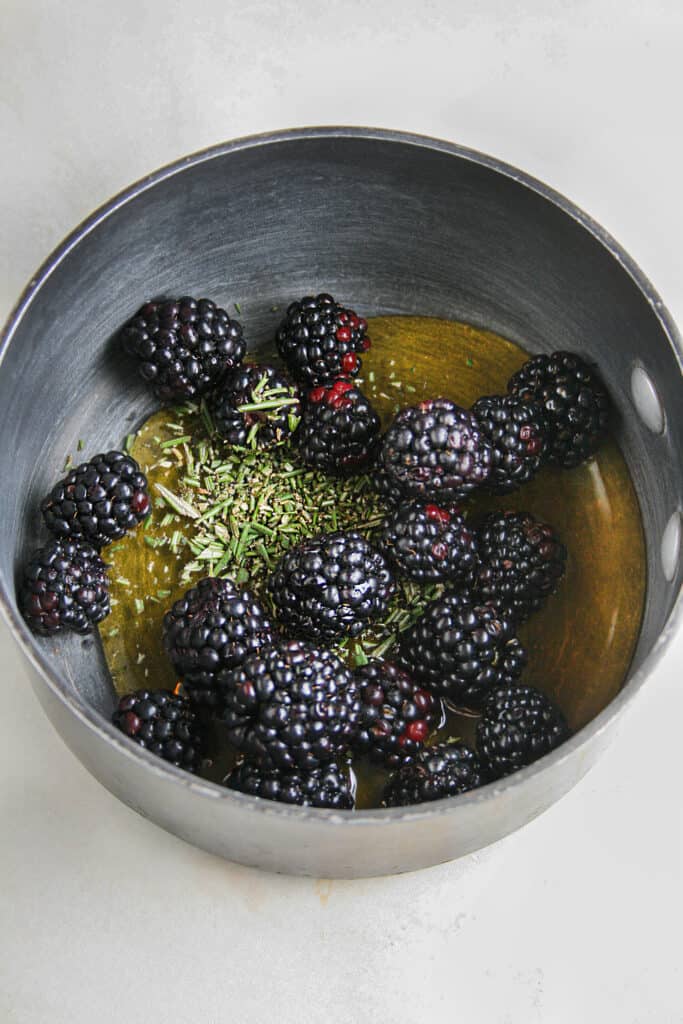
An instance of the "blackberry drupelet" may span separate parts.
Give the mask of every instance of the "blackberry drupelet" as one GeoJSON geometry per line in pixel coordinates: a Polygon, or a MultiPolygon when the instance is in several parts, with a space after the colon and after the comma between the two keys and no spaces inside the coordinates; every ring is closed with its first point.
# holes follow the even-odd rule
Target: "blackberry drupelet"
{"type": "Polygon", "coordinates": [[[123,537],[127,531],[137,526],[149,513],[151,507],[146,478],[135,459],[115,449],[105,454],[97,454],[90,460],[71,470],[52,490],[40,506],[48,530],[60,538],[80,539],[99,548],[123,537]]]}
{"type": "Polygon", "coordinates": [[[442,713],[441,702],[417,684],[402,670],[392,663],[370,658],[367,664],[355,670],[355,677],[360,690],[361,708],[360,728],[353,747],[358,753],[367,754],[372,761],[393,769],[412,760],[423,748],[429,733],[438,726],[442,713]]]}
{"type": "Polygon", "coordinates": [[[330,385],[322,385],[308,392],[300,427],[297,436],[300,452],[305,463],[326,472],[346,475],[362,471],[374,459],[379,441],[380,421],[368,399],[349,381],[340,378],[330,385]]]}
{"type": "Polygon", "coordinates": [[[380,494],[389,508],[406,501],[401,489],[389,475],[381,466],[376,464],[372,473],[372,481],[376,491],[380,494]]]}
{"type": "Polygon", "coordinates": [[[188,701],[168,690],[146,690],[142,689],[128,694],[121,698],[112,717],[113,724],[136,743],[165,760],[190,772],[196,771],[200,762],[203,744],[199,726],[194,713],[188,701]]]}
{"type": "Polygon", "coordinates": [[[508,390],[523,400],[535,401],[542,406],[548,425],[548,459],[566,468],[571,468],[581,463],[596,451],[607,428],[610,409],[610,401],[603,384],[596,371],[578,356],[569,352],[559,351],[548,355],[538,355],[529,360],[509,381],[508,390]]]}
{"type": "Polygon", "coordinates": [[[432,504],[425,505],[404,503],[390,512],[377,537],[377,545],[384,552],[398,572],[418,583],[446,582],[467,585],[472,581],[478,562],[476,535],[467,526],[462,514],[456,508],[444,509],[432,504]]]}
{"type": "Polygon", "coordinates": [[[45,636],[51,636],[66,630],[84,634],[109,614],[110,604],[106,566],[96,549],[90,545],[76,540],[53,540],[34,554],[26,566],[18,597],[22,614],[33,632],[45,636]]]}
{"type": "Polygon", "coordinates": [[[155,395],[163,403],[193,398],[203,394],[218,383],[225,371],[238,365],[244,357],[246,346],[241,325],[211,300],[204,298],[198,300],[187,296],[182,298],[147,302],[121,330],[120,337],[123,348],[137,359],[139,374],[152,388],[155,395]]]}
{"type": "Polygon", "coordinates": [[[394,590],[394,582],[384,557],[356,531],[332,533],[304,540],[283,555],[269,580],[269,588],[278,621],[282,626],[303,637],[331,639],[343,636],[357,637],[370,622],[383,616],[394,590]]]}
{"type": "Polygon", "coordinates": [[[565,719],[559,708],[545,695],[531,686],[509,685],[496,688],[490,694],[484,706],[483,715],[477,725],[477,747],[480,757],[493,778],[504,776],[532,763],[558,746],[568,738],[569,730],[565,719]]]}
{"type": "Polygon", "coordinates": [[[518,623],[522,622],[543,605],[547,597],[555,592],[565,572],[566,549],[558,539],[552,527],[535,519],[528,513],[506,511],[489,513],[478,532],[480,563],[473,588],[480,599],[508,608],[518,623]]]}
{"type": "Polygon", "coordinates": [[[514,634],[514,623],[509,614],[491,603],[479,603],[468,592],[447,594],[429,604],[420,619],[402,635],[399,648],[399,664],[436,696],[440,696],[457,706],[479,710],[492,689],[519,676],[526,662],[526,652],[514,634]]]}
{"type": "Polygon", "coordinates": [[[218,677],[221,670],[234,668],[273,639],[271,624],[254,594],[248,590],[239,590],[230,580],[208,577],[201,580],[182,597],[165,615],[163,625],[163,645],[175,669],[183,679],[184,688],[193,703],[220,709],[224,696],[218,677]]]}
{"type": "Polygon", "coordinates": [[[350,781],[348,771],[344,771],[332,762],[310,771],[298,769],[290,771],[279,771],[275,769],[266,769],[256,762],[244,760],[231,771],[224,781],[224,785],[241,793],[283,803],[339,810],[352,810],[355,802],[354,789],[350,781]]]}
{"type": "Polygon", "coordinates": [[[362,363],[358,354],[370,348],[370,340],[366,333],[367,323],[352,310],[342,306],[328,294],[322,293],[314,297],[307,296],[290,304],[276,335],[278,352],[296,380],[309,387],[329,383],[341,375],[357,376],[362,363]]]}
{"type": "Polygon", "coordinates": [[[380,457],[380,464],[395,485],[399,487],[405,497],[442,505],[450,505],[486,482],[489,476],[492,456],[491,448],[473,414],[442,397],[400,411],[384,436],[380,457]]]}
{"type": "Polygon", "coordinates": [[[214,425],[218,433],[232,445],[241,446],[268,447],[286,440],[298,427],[301,413],[301,406],[298,388],[289,381],[281,372],[272,366],[247,363],[229,372],[211,397],[209,406],[214,425]]]}
{"type": "Polygon", "coordinates": [[[436,746],[423,749],[412,764],[401,768],[391,776],[384,791],[383,804],[388,807],[407,806],[458,795],[479,787],[487,781],[477,754],[464,744],[456,741],[450,741],[436,746]]]}
{"type": "Polygon", "coordinates": [[[491,471],[486,485],[489,490],[498,493],[509,492],[530,481],[535,475],[543,462],[547,447],[547,425],[542,406],[532,401],[525,401],[513,395],[481,397],[472,407],[472,412],[479,422],[484,436],[491,446],[492,456],[491,471]]]}
{"type": "Polygon", "coordinates": [[[360,717],[360,701],[358,685],[350,669],[332,653],[303,642],[291,641],[263,648],[259,653],[250,656],[236,669],[218,673],[218,683],[225,696],[225,707],[221,715],[231,743],[250,758],[258,760],[263,766],[287,770],[297,768],[313,770],[347,751],[356,735],[360,717]]]}

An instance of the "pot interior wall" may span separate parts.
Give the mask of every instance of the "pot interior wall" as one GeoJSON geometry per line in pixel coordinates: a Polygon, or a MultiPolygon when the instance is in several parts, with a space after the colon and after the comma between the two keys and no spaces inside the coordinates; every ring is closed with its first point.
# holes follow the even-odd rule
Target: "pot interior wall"
{"type": "MultiPolygon", "coordinates": [[[[458,319],[491,329],[536,352],[568,347],[597,361],[618,409],[617,433],[639,495],[648,549],[648,592],[645,616],[634,664],[639,665],[663,628],[681,583],[680,565],[671,581],[662,572],[660,549],[665,525],[682,505],[683,429],[680,366],[656,312],[615,257],[575,220],[537,192],[481,163],[405,142],[329,136],[257,144],[188,164],[115,208],[55,265],[15,325],[0,371],[0,408],[2,412],[0,581],[13,604],[15,573],[40,532],[39,500],[61,473],[66,455],[83,439],[83,456],[116,446],[153,408],[128,363],[111,343],[115,330],[147,297],[190,293],[209,296],[226,305],[238,300],[252,349],[271,340],[280,307],[299,294],[324,289],[349,300],[366,314],[411,313],[458,319]],[[642,365],[653,380],[666,413],[665,432],[656,435],[638,419],[629,391],[633,366],[642,365]]],[[[95,640],[68,637],[40,645],[83,699],[108,712],[113,698],[106,668],[95,640]]]]}

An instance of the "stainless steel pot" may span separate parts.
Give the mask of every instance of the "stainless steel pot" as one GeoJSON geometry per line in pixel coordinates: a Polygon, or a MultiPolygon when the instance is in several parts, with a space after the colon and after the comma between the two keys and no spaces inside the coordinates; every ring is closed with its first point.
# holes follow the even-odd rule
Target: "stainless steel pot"
{"type": "Polygon", "coordinates": [[[437,140],[377,130],[324,128],[296,130],[227,143],[180,161],[149,176],[100,209],[57,249],[31,281],[4,330],[0,355],[0,480],[0,595],[3,611],[32,669],[35,692],[61,736],[94,776],[128,805],[189,842],[229,859],[278,871],[333,877],[355,877],[406,871],[444,861],[484,846],[529,821],[571,788],[597,759],[624,708],[652,671],[680,619],[680,541],[683,486],[683,401],[681,339],[651,284],[612,238],[571,203],[521,172],[483,155],[437,140]],[[96,641],[70,637],[49,642],[33,639],[17,612],[14,582],[23,555],[39,531],[38,501],[61,471],[64,455],[84,436],[90,450],[112,447],[152,409],[148,397],[110,343],[113,332],[137,305],[152,294],[202,293],[227,302],[237,296],[249,311],[249,338],[265,343],[273,329],[271,307],[322,285],[370,313],[423,313],[478,323],[538,351],[582,345],[597,359],[619,411],[618,435],[639,495],[647,541],[648,591],[643,626],[629,678],[620,694],[602,713],[557,751],[517,775],[464,796],[413,809],[377,810],[345,815],[257,801],[188,776],[130,744],[108,723],[114,693],[96,641]]]}

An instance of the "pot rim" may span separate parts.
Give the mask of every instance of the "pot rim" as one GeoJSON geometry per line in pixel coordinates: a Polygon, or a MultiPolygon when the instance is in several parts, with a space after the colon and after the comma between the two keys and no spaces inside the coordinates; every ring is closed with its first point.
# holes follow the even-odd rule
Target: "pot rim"
{"type": "MultiPolygon", "coordinates": [[[[525,784],[528,779],[564,762],[607,729],[638,692],[659,661],[683,621],[683,587],[679,591],[668,618],[651,651],[608,706],[557,749],[519,772],[465,794],[408,808],[370,809],[351,813],[283,804],[248,796],[194,776],[171,765],[126,739],[118,730],[89,705],[80,702],[61,679],[22,618],[12,607],[8,584],[0,576],[0,612],[28,661],[58,700],[103,742],[115,747],[122,756],[138,763],[139,768],[203,797],[239,802],[243,808],[264,816],[359,828],[384,821],[395,824],[453,814],[466,804],[485,804],[525,784]]],[[[117,210],[157,184],[182,172],[187,168],[235,152],[287,142],[319,138],[360,139],[396,144],[435,151],[483,166],[531,190],[572,218],[609,252],[645,297],[683,368],[683,342],[671,316],[653,285],[635,262],[606,230],[566,197],[525,172],[493,157],[452,142],[418,134],[370,127],[324,126],[287,129],[247,136],[208,147],[164,166],[133,183],[96,209],[57,246],[29,280],[0,334],[0,368],[10,343],[28,308],[50,275],[76,245],[117,210]]]]}

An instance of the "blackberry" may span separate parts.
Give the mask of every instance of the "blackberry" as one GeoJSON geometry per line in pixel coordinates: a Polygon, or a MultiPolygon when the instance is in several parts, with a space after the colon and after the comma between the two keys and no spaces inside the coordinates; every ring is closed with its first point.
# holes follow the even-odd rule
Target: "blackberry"
{"type": "Polygon", "coordinates": [[[398,486],[405,497],[443,505],[452,504],[488,480],[492,457],[491,448],[474,416],[447,399],[439,398],[400,411],[384,436],[379,462],[394,484],[398,486]]]}
{"type": "Polygon", "coordinates": [[[198,300],[187,296],[182,298],[147,302],[121,330],[120,339],[125,350],[137,359],[139,375],[150,385],[159,401],[168,402],[193,398],[203,394],[216,385],[225,371],[238,365],[244,357],[246,345],[241,324],[211,300],[204,298],[198,300]]]}
{"type": "Polygon", "coordinates": [[[284,375],[272,366],[247,363],[229,372],[211,398],[210,411],[217,432],[232,445],[240,446],[269,447],[286,439],[298,428],[301,410],[298,388],[290,383],[284,375]]]}
{"type": "Polygon", "coordinates": [[[510,392],[525,401],[534,401],[542,406],[548,425],[548,459],[566,468],[574,467],[592,455],[597,449],[608,424],[610,403],[607,393],[596,371],[578,356],[569,352],[559,351],[548,355],[538,355],[529,360],[509,381],[508,388],[510,392]]]}
{"type": "Polygon", "coordinates": [[[408,806],[458,795],[479,787],[487,781],[477,754],[463,743],[452,741],[423,749],[412,764],[402,767],[391,776],[384,791],[383,804],[388,807],[408,806]]]}
{"type": "Polygon", "coordinates": [[[298,635],[313,639],[346,636],[357,637],[369,623],[383,615],[394,590],[394,583],[384,557],[356,531],[333,533],[303,540],[295,547],[284,553],[269,581],[269,588],[278,621],[298,635]]]}
{"type": "Polygon", "coordinates": [[[315,297],[307,296],[290,304],[276,334],[278,352],[296,380],[310,387],[328,383],[341,375],[356,376],[362,365],[358,354],[370,348],[370,339],[366,336],[367,322],[353,311],[340,305],[328,294],[322,293],[315,297]]]}
{"type": "Polygon", "coordinates": [[[183,687],[194,704],[218,708],[222,706],[224,696],[218,677],[221,670],[234,668],[273,639],[271,625],[254,594],[248,590],[239,590],[230,580],[207,577],[188,590],[163,618],[163,645],[175,669],[183,679],[183,687]]]}
{"type": "Polygon", "coordinates": [[[94,547],[76,540],[53,540],[34,554],[26,566],[18,597],[22,614],[33,632],[46,637],[68,630],[83,634],[109,614],[110,604],[106,566],[94,547]]]}
{"type": "Polygon", "coordinates": [[[165,760],[192,773],[199,767],[203,744],[199,726],[194,713],[188,701],[168,690],[147,690],[143,689],[122,696],[112,717],[113,724],[136,743],[165,760]]]}
{"type": "Polygon", "coordinates": [[[59,537],[84,540],[95,547],[100,548],[124,536],[127,531],[137,526],[149,513],[151,507],[146,478],[135,459],[115,449],[105,454],[97,454],[90,460],[73,469],[54,487],[41,506],[44,519],[49,531],[59,537]]]}
{"type": "Polygon", "coordinates": [[[490,603],[479,603],[467,592],[446,594],[429,604],[420,619],[402,635],[399,651],[399,664],[435,695],[442,697],[458,707],[480,710],[491,689],[518,677],[526,662],[526,652],[514,633],[514,622],[508,613],[490,603]]]}
{"type": "Polygon", "coordinates": [[[443,581],[462,584],[470,583],[478,563],[476,536],[473,531],[469,530],[462,515],[456,508],[444,509],[432,504],[402,504],[390,512],[377,537],[377,544],[398,571],[408,578],[419,583],[429,583],[443,581]]]}
{"type": "Polygon", "coordinates": [[[379,441],[380,425],[379,418],[367,398],[350,382],[340,378],[330,385],[321,385],[308,393],[301,424],[297,437],[301,454],[305,463],[326,472],[346,475],[363,470],[374,458],[379,441]]]}
{"type": "Polygon", "coordinates": [[[525,401],[513,395],[500,396],[494,395],[480,398],[471,408],[481,427],[482,432],[491,447],[492,455],[491,471],[487,483],[487,488],[497,493],[509,492],[530,481],[535,475],[543,462],[547,447],[547,424],[542,407],[533,401],[525,401]]]}
{"type": "Polygon", "coordinates": [[[360,717],[359,687],[350,669],[329,651],[318,649],[311,644],[290,641],[279,645],[272,645],[248,657],[237,669],[219,672],[219,684],[225,695],[225,707],[220,718],[227,726],[228,739],[238,749],[264,766],[286,770],[297,768],[312,770],[346,752],[356,735],[360,717]]]}
{"type": "Polygon", "coordinates": [[[256,762],[244,760],[233,769],[223,782],[227,787],[245,794],[284,803],[339,810],[352,810],[355,802],[354,790],[347,772],[343,771],[334,763],[328,763],[317,769],[306,771],[299,769],[284,771],[264,768],[256,762]]]}
{"type": "Polygon", "coordinates": [[[508,685],[493,689],[484,706],[483,715],[477,725],[477,747],[480,757],[492,776],[498,778],[516,771],[540,758],[558,746],[568,738],[569,730],[563,714],[551,700],[532,686],[508,685]]]}
{"type": "Polygon", "coordinates": [[[357,752],[368,755],[372,761],[394,768],[411,761],[421,751],[430,732],[439,724],[442,709],[439,701],[413,681],[407,674],[395,665],[371,658],[367,664],[356,670],[355,677],[360,689],[361,709],[360,728],[353,747],[357,752]]]}
{"type": "Polygon", "coordinates": [[[492,601],[509,609],[517,622],[522,622],[542,606],[548,596],[554,593],[565,571],[566,549],[556,536],[552,527],[535,519],[528,513],[506,511],[489,513],[478,532],[480,563],[474,588],[478,596],[484,601],[492,601]]]}

